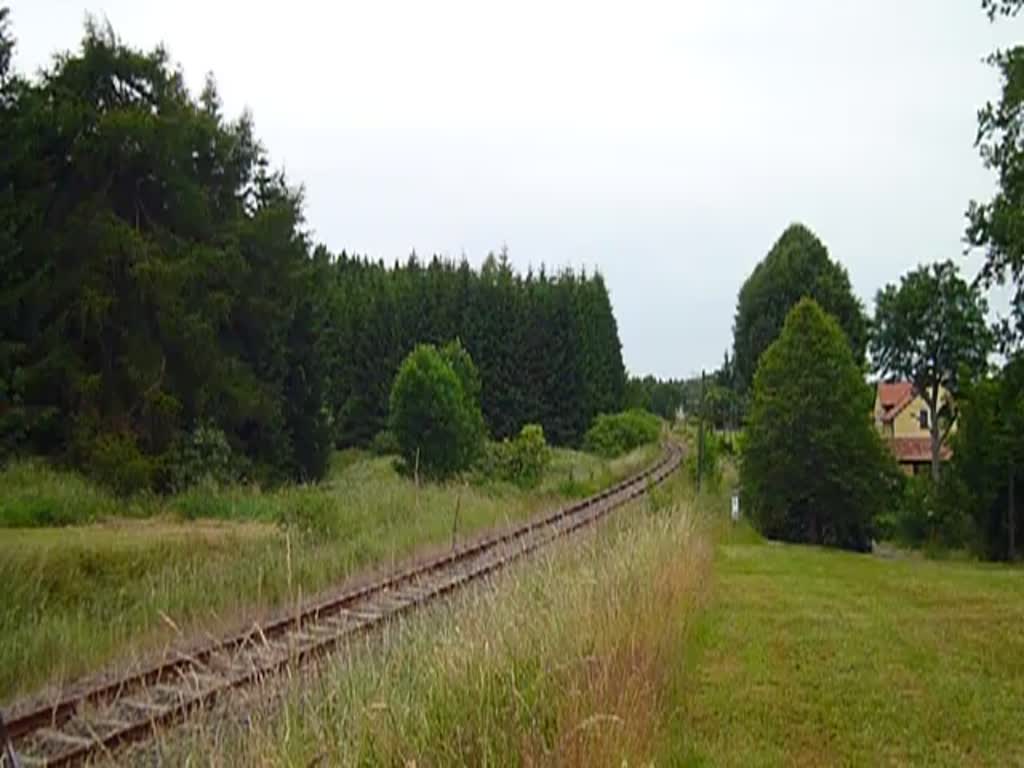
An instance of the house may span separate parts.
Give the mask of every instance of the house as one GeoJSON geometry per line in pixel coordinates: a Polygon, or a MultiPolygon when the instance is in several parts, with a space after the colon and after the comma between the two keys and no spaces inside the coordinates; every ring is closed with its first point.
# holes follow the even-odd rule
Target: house
{"type": "MultiPolygon", "coordinates": [[[[876,426],[906,475],[930,472],[931,452],[930,413],[927,405],[910,382],[880,382],[877,387],[874,416],[876,426]]],[[[948,446],[943,444],[940,455],[944,462],[952,455],[948,446]]],[[[940,389],[940,400],[948,401],[950,396],[944,389],[940,389]]]]}

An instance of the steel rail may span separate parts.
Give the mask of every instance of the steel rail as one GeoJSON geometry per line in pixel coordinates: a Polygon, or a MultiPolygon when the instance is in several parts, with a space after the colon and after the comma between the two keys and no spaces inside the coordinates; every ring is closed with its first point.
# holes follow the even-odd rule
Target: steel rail
{"type": "MultiPolygon", "coordinates": [[[[224,639],[206,647],[63,698],[6,722],[7,735],[22,766],[61,766],[77,764],[98,753],[107,752],[124,743],[145,738],[156,728],[177,722],[196,709],[210,705],[232,689],[245,686],[331,651],[339,644],[499,570],[515,560],[555,540],[596,522],[610,511],[646,493],[649,486],[659,483],[678,467],[683,452],[676,444],[668,444],[662,458],[649,468],[597,494],[526,523],[410,567],[382,579],[307,606],[295,616],[281,618],[224,639]]],[[[11,761],[0,753],[0,767],[11,761]]]]}

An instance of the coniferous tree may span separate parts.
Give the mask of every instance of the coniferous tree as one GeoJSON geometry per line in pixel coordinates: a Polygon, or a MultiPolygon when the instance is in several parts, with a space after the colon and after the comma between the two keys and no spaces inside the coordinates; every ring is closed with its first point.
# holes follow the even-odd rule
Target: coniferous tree
{"type": "Polygon", "coordinates": [[[0,214],[4,223],[2,347],[8,407],[0,420],[7,450],[37,450],[94,467],[127,462],[150,469],[135,473],[141,483],[157,482],[161,459],[191,426],[212,419],[269,479],[312,474],[295,461],[293,427],[282,410],[283,386],[290,373],[287,346],[299,295],[310,290],[295,277],[309,258],[301,230],[301,197],[289,190],[282,176],[270,172],[247,117],[230,124],[223,119],[212,79],[195,101],[162,50],[142,54],[122,44],[110,29],[89,24],[79,53],[60,58],[36,83],[20,82],[4,120],[6,174],[0,214]]]}
{"type": "Polygon", "coordinates": [[[741,482],[754,525],[771,538],[865,551],[870,547],[873,520],[888,501],[887,474],[895,470],[870,420],[872,394],[861,373],[839,324],[811,299],[803,299],[789,312],[781,333],[762,355],[755,378],[741,465],[741,482]]]}
{"type": "Polygon", "coordinates": [[[411,256],[392,265],[312,246],[304,230],[302,194],[271,168],[247,115],[227,121],[212,76],[195,99],[162,49],[145,54],[122,44],[109,28],[88,25],[80,51],[61,57],[35,81],[23,80],[8,68],[13,40],[0,16],[0,454],[39,452],[109,475],[118,488],[172,486],[186,475],[169,465],[199,433],[239,454],[248,475],[267,482],[317,478],[325,471],[330,445],[366,445],[388,424],[390,392],[400,363],[418,344],[460,338],[477,366],[486,431],[496,438],[516,435],[526,423],[539,423],[555,442],[578,444],[595,414],[622,407],[624,381],[619,340],[606,287],[598,275],[518,275],[504,250],[474,271],[467,262],[411,256]]]}
{"type": "Polygon", "coordinates": [[[797,223],[787,228],[742,286],[738,298],[734,329],[734,358],[737,390],[742,394],[750,387],[762,353],[777,336],[790,309],[803,297],[812,297],[827,312],[836,318],[847,337],[856,362],[863,362],[867,339],[867,324],[861,304],[852,291],[846,270],[838,263],[831,260],[826,247],[809,229],[797,223]]]}

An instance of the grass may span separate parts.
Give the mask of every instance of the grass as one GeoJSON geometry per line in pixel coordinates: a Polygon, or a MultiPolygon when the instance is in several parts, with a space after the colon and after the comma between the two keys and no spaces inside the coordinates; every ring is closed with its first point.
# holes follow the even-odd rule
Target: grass
{"type": "MultiPolygon", "coordinates": [[[[745,524],[734,526],[726,519],[733,476],[728,467],[720,484],[694,501],[684,474],[591,533],[569,541],[442,605],[415,615],[325,661],[318,669],[267,681],[245,704],[244,717],[231,708],[207,713],[158,741],[159,759],[169,764],[254,765],[880,765],[1024,765],[1020,720],[1024,689],[1024,569],[970,562],[878,557],[766,542],[745,524]]],[[[173,636],[157,607],[179,624],[211,626],[229,608],[287,602],[299,590],[424,541],[447,541],[454,496],[460,493],[465,529],[528,513],[530,505],[628,471],[645,456],[607,465],[584,455],[563,453],[535,494],[491,484],[416,490],[383,460],[341,460],[321,493],[337,494],[325,532],[315,537],[261,521],[181,523],[176,517],[61,529],[8,531],[0,543],[0,572],[15,552],[37,565],[0,573],[19,610],[0,607],[0,668],[35,673],[30,660],[11,655],[16,647],[60,659],[49,671],[74,667],[76,651],[95,661],[90,642],[123,649],[132,621],[160,640],[173,636]],[[46,626],[45,599],[54,601],[67,624],[46,626]],[[48,592],[33,584],[61,578],[48,592]]],[[[296,505],[305,506],[307,489],[293,489],[296,505]]]]}
{"type": "Polygon", "coordinates": [[[417,616],[325,663],[320,671],[266,684],[246,706],[244,718],[215,711],[159,747],[166,762],[220,765],[767,765],[1024,765],[1020,718],[1024,692],[1024,569],[973,563],[884,558],[766,542],[747,525],[727,522],[727,495],[733,478],[728,470],[720,487],[691,502],[683,477],[605,528],[454,600],[450,606],[417,616]]]}
{"type": "Polygon", "coordinates": [[[396,473],[389,458],[339,454],[326,481],[316,486],[291,487],[265,493],[255,488],[197,489],[166,499],[142,497],[120,504],[76,475],[57,473],[39,464],[13,465],[0,476],[0,508],[7,523],[33,507],[48,509],[54,522],[95,521],[84,525],[0,530],[0,582],[6,586],[0,605],[0,702],[93,671],[115,659],[133,662],[166,646],[220,633],[314,594],[370,567],[383,567],[424,547],[449,546],[458,508],[457,535],[464,536],[501,522],[520,520],[556,503],[579,482],[609,483],[651,461],[658,448],[649,446],[612,463],[579,454],[559,451],[540,488],[529,493],[504,484],[416,486],[396,473]]]}
{"type": "MultiPolygon", "coordinates": [[[[41,459],[18,460],[0,468],[0,528],[51,527],[88,524],[112,518],[132,518],[173,517],[187,519],[205,518],[294,522],[297,508],[316,508],[316,518],[325,516],[318,508],[335,502],[338,483],[347,484],[354,475],[391,481],[395,476],[391,457],[373,457],[362,451],[350,449],[335,453],[327,478],[320,484],[308,486],[290,486],[266,492],[255,486],[195,487],[168,498],[148,493],[121,498],[74,471],[57,469],[41,459]],[[356,465],[364,466],[362,470],[351,470],[356,465]]],[[[564,498],[585,496],[599,491],[655,457],[657,450],[654,445],[647,445],[616,459],[605,459],[588,453],[566,449],[553,449],[551,461],[537,492],[564,498]]],[[[473,474],[468,479],[477,490],[493,496],[514,496],[522,493],[515,485],[499,483],[473,474]]]]}
{"type": "Polygon", "coordinates": [[[1024,765],[1024,739],[1020,727],[1024,686],[1024,570],[970,563],[896,560],[764,542],[747,527],[723,536],[716,555],[714,599],[687,645],[687,656],[675,673],[677,711],[659,762],[689,765],[1024,765]]]}
{"type": "Polygon", "coordinates": [[[75,472],[63,472],[52,468],[43,460],[25,460],[12,463],[0,469],[0,528],[65,525],[85,522],[126,512],[113,496],[75,472]]]}
{"type": "Polygon", "coordinates": [[[161,746],[160,762],[175,764],[246,765],[507,765],[612,766],[645,764],[659,742],[667,714],[666,686],[706,582],[711,556],[709,541],[691,513],[679,501],[678,485],[670,503],[655,509],[645,500],[618,511],[608,525],[556,547],[443,605],[391,626],[384,637],[359,643],[325,663],[317,673],[271,682],[253,694],[244,718],[211,712],[161,746]]]}

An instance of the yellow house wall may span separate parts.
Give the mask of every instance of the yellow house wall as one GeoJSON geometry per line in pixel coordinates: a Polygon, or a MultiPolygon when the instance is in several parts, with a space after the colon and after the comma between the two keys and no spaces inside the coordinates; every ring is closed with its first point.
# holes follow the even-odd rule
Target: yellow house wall
{"type": "MultiPolygon", "coordinates": [[[[919,416],[921,410],[927,410],[927,406],[920,396],[915,397],[896,417],[891,424],[884,424],[881,418],[882,409],[876,394],[875,416],[876,426],[885,437],[911,438],[922,438],[931,436],[929,431],[920,427],[919,416]]],[[[940,390],[940,397],[945,399],[949,397],[945,390],[940,390]]],[[[951,432],[956,430],[955,423],[951,432]]]]}
{"type": "Polygon", "coordinates": [[[893,419],[893,436],[901,438],[929,437],[929,430],[920,428],[919,414],[922,409],[927,410],[927,406],[921,397],[917,397],[893,419]]]}

